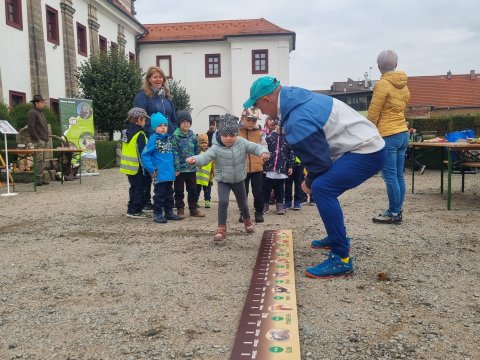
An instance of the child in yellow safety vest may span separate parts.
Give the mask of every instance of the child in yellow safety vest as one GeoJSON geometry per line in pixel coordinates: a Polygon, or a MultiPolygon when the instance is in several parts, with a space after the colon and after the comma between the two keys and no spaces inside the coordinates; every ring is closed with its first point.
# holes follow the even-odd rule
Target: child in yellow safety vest
{"type": "Polygon", "coordinates": [[[120,165],[120,172],[126,174],[130,185],[129,192],[129,200],[127,208],[127,217],[138,219],[150,217],[143,212],[144,194],[144,189],[146,185],[146,179],[141,159],[141,154],[146,144],[146,134],[144,130],[147,114],[145,110],[141,108],[135,107],[130,110],[125,121],[125,128],[121,131],[122,151],[120,165]]]}
{"type": "MultiPolygon", "coordinates": [[[[211,188],[213,183],[214,171],[214,161],[212,161],[206,165],[202,167],[198,167],[196,171],[196,178],[198,198],[199,199],[202,189],[204,193],[204,204],[205,208],[211,208],[211,188]]],[[[208,148],[208,134],[202,133],[197,135],[198,142],[200,149],[200,153],[204,153],[208,148]]],[[[198,200],[196,201],[198,205],[198,200]]]]}

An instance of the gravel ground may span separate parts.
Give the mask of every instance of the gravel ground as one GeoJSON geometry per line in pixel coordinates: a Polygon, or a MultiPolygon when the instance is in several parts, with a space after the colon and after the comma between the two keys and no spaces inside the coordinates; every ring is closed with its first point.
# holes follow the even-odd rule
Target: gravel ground
{"type": "Polygon", "coordinates": [[[439,173],[431,170],[416,178],[416,194],[407,193],[403,225],[378,225],[371,222],[372,217],[384,209],[386,202],[384,182],[377,176],[341,197],[356,264],[355,276],[343,279],[321,280],[306,278],[303,274],[304,268],[322,260],[327,253],[309,248],[310,240],[326,235],[314,206],[305,206],[298,212],[290,211],[284,216],[266,214],[266,223],[257,225],[255,234],[246,236],[238,219],[238,213],[232,196],[229,213],[227,246],[218,248],[211,243],[216,225],[216,187],[211,209],[202,209],[208,216],[159,225],[150,220],[134,220],[125,217],[128,192],[128,180],[115,169],[101,171],[100,176],[83,178],[82,182],[52,183],[33,192],[31,183],[17,185],[18,196],[0,198],[0,359],[229,359],[263,230],[292,228],[294,237],[298,309],[302,359],[480,359],[480,298],[479,233],[480,175],[466,175],[466,193],[460,193],[460,175],[454,175],[453,211],[446,211],[446,196],[439,194],[439,173]]]}

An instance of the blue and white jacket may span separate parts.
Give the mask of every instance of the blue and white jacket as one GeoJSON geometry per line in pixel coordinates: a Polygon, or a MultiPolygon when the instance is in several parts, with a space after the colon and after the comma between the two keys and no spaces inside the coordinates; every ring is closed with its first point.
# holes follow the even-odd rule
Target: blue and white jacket
{"type": "Polygon", "coordinates": [[[347,152],[366,154],[377,152],[383,148],[385,144],[377,129],[369,120],[341,101],[325,95],[314,93],[305,89],[294,87],[282,87],[279,96],[279,116],[281,120],[281,125],[284,129],[288,143],[292,146],[294,152],[308,171],[306,179],[308,187],[316,177],[329,169],[334,161],[347,152]]]}
{"type": "Polygon", "coordinates": [[[160,134],[153,132],[150,137],[147,144],[143,150],[141,157],[144,168],[152,175],[156,170],[156,176],[155,181],[158,182],[175,181],[174,156],[174,146],[171,140],[171,136],[167,134],[160,134]]]}

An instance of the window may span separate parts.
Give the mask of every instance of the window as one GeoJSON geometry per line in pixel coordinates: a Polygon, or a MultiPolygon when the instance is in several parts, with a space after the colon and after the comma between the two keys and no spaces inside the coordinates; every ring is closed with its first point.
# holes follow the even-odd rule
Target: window
{"type": "Polygon", "coordinates": [[[59,32],[58,11],[46,5],[46,14],[47,36],[47,40],[52,43],[58,45],[60,44],[59,37],[59,32]]]}
{"type": "Polygon", "coordinates": [[[50,98],[50,107],[53,112],[57,115],[57,118],[59,115],[59,103],[58,99],[50,98]]]}
{"type": "Polygon", "coordinates": [[[9,103],[11,108],[15,107],[15,106],[26,102],[26,94],[22,92],[13,91],[9,91],[9,103]]]}
{"type": "Polygon", "coordinates": [[[252,50],[252,74],[267,74],[268,72],[268,50],[252,50]]]}
{"type": "Polygon", "coordinates": [[[107,39],[105,37],[101,36],[99,36],[99,48],[101,52],[107,52],[107,47],[108,47],[107,43],[107,39]]]}
{"type": "Polygon", "coordinates": [[[171,79],[172,77],[172,60],[170,55],[166,55],[162,56],[156,56],[156,65],[161,68],[164,73],[166,78],[171,79]]]}
{"type": "Polygon", "coordinates": [[[129,53],[129,60],[130,62],[134,62],[136,61],[136,57],[134,53],[130,52],[129,53]]]}
{"type": "Polygon", "coordinates": [[[205,57],[205,76],[208,77],[220,77],[221,75],[221,69],[220,54],[206,54],[205,57]]]}
{"type": "Polygon", "coordinates": [[[77,22],[77,42],[78,52],[80,55],[87,56],[87,39],[86,30],[85,26],[84,26],[77,22]]]}
{"type": "Polygon", "coordinates": [[[23,31],[22,9],[22,5],[21,0],[5,0],[6,23],[11,26],[16,28],[23,31]]]}

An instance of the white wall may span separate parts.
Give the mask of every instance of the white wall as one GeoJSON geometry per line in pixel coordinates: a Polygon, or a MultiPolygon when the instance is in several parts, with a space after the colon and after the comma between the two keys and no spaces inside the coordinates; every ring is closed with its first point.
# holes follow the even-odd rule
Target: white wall
{"type": "Polygon", "coordinates": [[[63,29],[62,15],[59,1],[48,0],[46,1],[42,1],[42,15],[44,31],[46,62],[49,86],[49,97],[58,99],[65,96],[64,63],[64,52],[63,29]],[[47,37],[46,12],[46,5],[58,11],[59,33],[59,45],[55,47],[55,44],[48,42],[47,37]]]}
{"type": "Polygon", "coordinates": [[[29,63],[28,26],[27,15],[26,0],[22,0],[23,31],[6,24],[5,15],[5,1],[0,1],[0,50],[1,48],[0,62],[1,74],[4,102],[9,105],[9,90],[26,93],[26,101],[31,100],[30,63],[29,63]]]}

